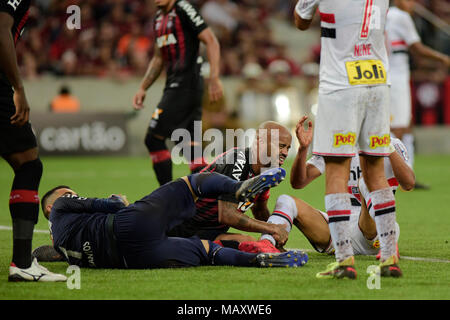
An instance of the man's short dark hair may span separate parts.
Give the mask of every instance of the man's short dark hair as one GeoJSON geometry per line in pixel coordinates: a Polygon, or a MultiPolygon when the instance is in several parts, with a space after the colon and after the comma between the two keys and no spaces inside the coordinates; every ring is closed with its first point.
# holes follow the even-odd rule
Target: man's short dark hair
{"type": "Polygon", "coordinates": [[[71,189],[69,186],[64,185],[60,185],[53,188],[45,193],[41,200],[41,207],[45,217],[48,219],[48,217],[45,211],[45,203],[47,200],[56,190],[64,188],[71,189]]]}

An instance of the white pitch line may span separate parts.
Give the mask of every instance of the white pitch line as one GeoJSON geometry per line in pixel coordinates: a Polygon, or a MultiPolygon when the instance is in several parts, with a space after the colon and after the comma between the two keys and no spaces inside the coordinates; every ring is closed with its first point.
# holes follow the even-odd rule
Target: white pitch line
{"type": "MultiPolygon", "coordinates": [[[[10,226],[6,226],[0,225],[0,230],[8,231],[12,231],[12,227],[10,226]]],[[[45,230],[35,229],[34,232],[37,233],[43,233],[48,234],[50,233],[49,230],[45,230]]]]}

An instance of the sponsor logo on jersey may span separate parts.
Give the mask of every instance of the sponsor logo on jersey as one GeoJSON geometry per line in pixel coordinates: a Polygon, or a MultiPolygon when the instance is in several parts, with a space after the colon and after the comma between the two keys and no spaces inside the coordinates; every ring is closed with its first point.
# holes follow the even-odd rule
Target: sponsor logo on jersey
{"type": "Polygon", "coordinates": [[[386,83],[386,73],[382,61],[378,60],[360,60],[356,61],[352,61],[346,62],[346,68],[349,82],[351,85],[374,84],[381,84],[386,83]]]}
{"type": "Polygon", "coordinates": [[[389,146],[390,142],[390,135],[388,134],[386,134],[382,136],[375,136],[377,135],[370,136],[370,148],[373,149],[380,147],[385,147],[389,146]]]}
{"type": "Polygon", "coordinates": [[[157,38],[157,44],[159,48],[161,48],[165,46],[172,45],[177,43],[176,37],[171,33],[169,34],[163,35],[157,38]]]}
{"type": "Polygon", "coordinates": [[[334,134],[334,138],[333,147],[339,147],[345,145],[349,145],[354,146],[356,143],[356,134],[352,132],[347,132],[349,133],[341,134],[343,133],[334,134]]]}

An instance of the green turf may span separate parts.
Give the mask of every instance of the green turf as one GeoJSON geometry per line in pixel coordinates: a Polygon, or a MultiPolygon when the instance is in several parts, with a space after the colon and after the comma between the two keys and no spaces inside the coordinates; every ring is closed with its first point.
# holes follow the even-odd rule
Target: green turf
{"type": "MultiPolygon", "coordinates": [[[[11,258],[12,232],[0,230],[0,299],[207,299],[281,299],[286,300],[309,299],[450,299],[450,263],[401,260],[404,277],[400,279],[381,279],[381,289],[368,289],[366,268],[376,263],[372,257],[357,257],[358,280],[317,280],[313,275],[335,259],[312,252],[308,254],[311,260],[303,267],[295,269],[264,269],[229,267],[205,267],[165,270],[81,270],[81,290],[69,290],[65,283],[7,283],[8,266],[11,258]]],[[[397,218],[401,228],[400,253],[404,256],[445,259],[450,260],[450,212],[446,204],[450,202],[449,184],[450,178],[450,156],[418,156],[416,162],[416,174],[419,180],[432,185],[432,191],[397,192],[397,218]]],[[[82,195],[103,197],[115,193],[125,193],[132,202],[153,190],[157,184],[148,158],[43,158],[44,171],[39,194],[58,184],[68,184],[82,195]]],[[[319,208],[323,208],[323,177],[304,190],[291,190],[288,180],[272,191],[269,204],[273,207],[277,195],[284,193],[295,195],[319,208]]],[[[8,207],[8,196],[13,174],[4,161],[0,165],[0,225],[11,225],[8,207]]],[[[298,230],[294,228],[286,247],[313,249],[298,230]]],[[[63,263],[42,263],[54,272],[66,273],[67,265],[63,263]]],[[[50,243],[47,234],[35,233],[33,247],[50,243]]],[[[174,178],[188,173],[187,166],[177,166],[174,171],[174,178]]],[[[47,222],[41,214],[36,229],[47,229],[47,222]]]]}

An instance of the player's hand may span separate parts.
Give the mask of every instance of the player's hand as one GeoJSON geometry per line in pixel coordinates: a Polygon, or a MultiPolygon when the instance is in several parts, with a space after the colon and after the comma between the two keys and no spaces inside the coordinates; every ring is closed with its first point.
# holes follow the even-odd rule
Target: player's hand
{"type": "Polygon", "coordinates": [[[15,89],[14,92],[13,99],[16,111],[14,115],[10,118],[12,126],[13,125],[15,125],[20,127],[27,123],[29,119],[30,108],[29,107],[28,102],[25,95],[25,91],[22,87],[21,89],[15,89]]]}
{"type": "Polygon", "coordinates": [[[308,116],[303,116],[299,121],[296,126],[296,135],[301,148],[303,149],[308,148],[312,141],[313,137],[313,129],[312,122],[308,120],[308,126],[307,130],[305,130],[304,125],[305,122],[308,118],[308,116]]]}
{"type": "Polygon", "coordinates": [[[126,196],[127,195],[117,194],[113,194],[109,197],[112,198],[116,198],[120,199],[121,202],[126,206],[130,205],[129,204],[129,202],[126,196]]]}
{"type": "Polygon", "coordinates": [[[271,227],[273,227],[273,231],[272,235],[273,237],[276,241],[278,246],[284,246],[288,239],[289,234],[286,230],[286,225],[284,224],[275,224],[271,227]]]}
{"type": "Polygon", "coordinates": [[[140,88],[135,95],[133,101],[133,107],[135,110],[139,110],[143,108],[144,106],[143,104],[146,96],[146,92],[144,89],[140,88]]]}
{"type": "Polygon", "coordinates": [[[209,98],[211,102],[216,102],[222,98],[223,96],[223,86],[219,78],[211,78],[209,82],[209,98]]]}

